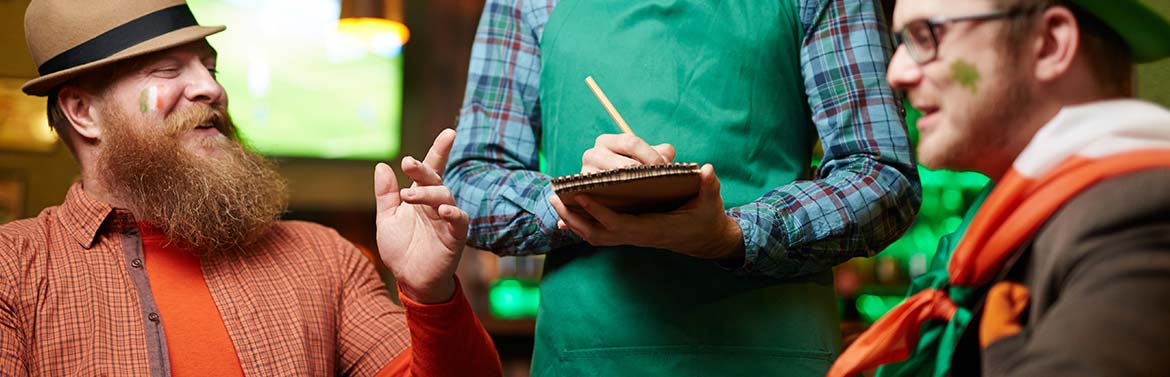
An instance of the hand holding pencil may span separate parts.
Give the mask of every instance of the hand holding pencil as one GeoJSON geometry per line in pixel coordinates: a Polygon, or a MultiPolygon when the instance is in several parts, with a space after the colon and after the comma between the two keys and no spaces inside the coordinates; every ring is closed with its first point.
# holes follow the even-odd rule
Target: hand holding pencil
{"type": "MultiPolygon", "coordinates": [[[[549,202],[560,217],[557,228],[569,230],[594,246],[629,245],[669,250],[681,254],[708,259],[735,260],[742,257],[744,252],[742,233],[736,221],[726,215],[719,184],[712,165],[706,164],[699,168],[698,175],[697,193],[679,207],[665,212],[635,213],[622,213],[611,208],[592,196],[597,193],[571,195],[574,203],[565,203],[557,193],[549,197],[549,202]],[[574,212],[569,206],[579,207],[582,211],[574,212]]],[[[604,134],[597,137],[594,147],[586,151],[582,158],[582,174],[636,165],[655,165],[673,162],[676,150],[669,144],[649,145],[635,134],[593,78],[588,76],[585,81],[614,121],[622,130],[622,134],[604,134]]],[[[653,191],[678,184],[659,183],[647,189],[630,189],[625,192],[653,191]]],[[[623,171],[613,171],[598,174],[603,175],[623,171]]]]}
{"type": "Polygon", "coordinates": [[[586,83],[621,130],[622,134],[602,134],[596,138],[594,147],[586,151],[582,157],[582,166],[581,173],[589,173],[634,165],[644,165],[665,164],[673,161],[676,154],[675,148],[669,144],[650,145],[644,140],[637,136],[604,92],[593,78],[591,75],[585,79],[586,83]]]}

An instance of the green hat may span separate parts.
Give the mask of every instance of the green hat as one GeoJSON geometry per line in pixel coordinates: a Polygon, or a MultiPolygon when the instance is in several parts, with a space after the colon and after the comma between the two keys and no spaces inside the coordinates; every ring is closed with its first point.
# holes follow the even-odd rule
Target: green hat
{"type": "Polygon", "coordinates": [[[1152,5],[1157,0],[1072,0],[1070,1],[1098,18],[1106,25],[1116,31],[1129,46],[1135,61],[1139,63],[1151,62],[1170,56],[1170,20],[1166,15],[1170,10],[1170,4],[1152,5]]]}

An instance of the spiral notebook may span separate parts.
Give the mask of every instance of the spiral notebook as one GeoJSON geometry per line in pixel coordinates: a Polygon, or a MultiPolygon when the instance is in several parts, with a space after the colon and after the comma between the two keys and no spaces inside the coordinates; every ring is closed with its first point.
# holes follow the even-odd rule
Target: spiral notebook
{"type": "Polygon", "coordinates": [[[553,190],[568,208],[576,212],[583,212],[574,198],[578,195],[586,194],[601,204],[617,212],[635,214],[659,212],[665,212],[678,208],[697,195],[700,188],[699,165],[694,163],[669,163],[665,164],[633,166],[585,174],[576,174],[554,178],[551,182],[553,190]]]}

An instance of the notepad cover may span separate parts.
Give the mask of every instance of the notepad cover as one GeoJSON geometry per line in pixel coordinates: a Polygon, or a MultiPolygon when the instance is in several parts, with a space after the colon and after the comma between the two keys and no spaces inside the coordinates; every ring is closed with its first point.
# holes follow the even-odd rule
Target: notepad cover
{"type": "Polygon", "coordinates": [[[700,187],[699,165],[694,163],[670,163],[666,164],[633,166],[592,173],[571,175],[554,178],[551,183],[554,191],[565,205],[575,212],[582,212],[575,199],[576,195],[586,194],[603,205],[617,212],[635,214],[671,211],[677,208],[697,195],[700,187]]]}

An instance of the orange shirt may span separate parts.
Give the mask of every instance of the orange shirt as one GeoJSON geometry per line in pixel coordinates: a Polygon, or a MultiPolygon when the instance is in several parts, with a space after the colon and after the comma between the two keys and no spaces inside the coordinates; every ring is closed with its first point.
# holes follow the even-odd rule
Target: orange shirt
{"type": "MultiPolygon", "coordinates": [[[[180,349],[193,349],[205,355],[190,356],[226,361],[234,357],[245,375],[373,376],[397,363],[407,364],[410,375],[500,375],[500,365],[494,347],[459,289],[448,303],[424,306],[405,299],[397,306],[367,258],[351,243],[331,229],[315,224],[296,221],[279,221],[258,242],[237,253],[201,258],[196,269],[188,258],[170,273],[163,255],[151,250],[151,272],[147,272],[140,229],[133,215],[87,196],[79,184],[73,185],[61,206],[44,209],[37,217],[0,225],[0,375],[169,375],[172,358],[192,355],[180,349]],[[191,310],[174,309],[175,296],[167,286],[211,293],[191,310]],[[167,283],[168,278],[197,270],[195,285],[180,279],[167,283]],[[184,316],[196,312],[205,320],[183,320],[184,316]],[[160,311],[155,293],[165,302],[160,311]],[[175,326],[202,326],[180,329],[175,326]]],[[[196,301],[199,295],[179,293],[177,302],[196,301]]],[[[201,363],[173,360],[179,367],[201,363]]],[[[212,361],[203,366],[233,362],[212,361]]]]}
{"type": "Polygon", "coordinates": [[[172,376],[220,376],[227,377],[244,375],[236,351],[203,276],[198,259],[194,254],[167,244],[165,236],[150,226],[139,223],[142,240],[145,267],[164,328],[172,376]]]}
{"type": "MultiPolygon", "coordinates": [[[[234,346],[203,276],[199,260],[193,253],[168,244],[166,238],[160,231],[146,223],[138,223],[143,245],[144,262],[164,330],[172,375],[177,377],[188,376],[240,376],[244,375],[234,346]]],[[[475,322],[476,326],[457,326],[453,329],[440,323],[428,324],[425,319],[409,315],[409,308],[427,306],[413,302],[400,295],[408,309],[407,324],[410,329],[412,343],[421,345],[421,353],[407,348],[379,371],[377,376],[412,376],[497,375],[497,371],[477,371],[466,366],[483,364],[461,359],[461,350],[489,347],[494,349],[490,339],[474,317],[466,318],[471,312],[458,310],[460,306],[455,306],[456,322],[475,322]]],[[[464,301],[463,295],[457,294],[452,301],[464,301]]],[[[431,306],[451,306],[445,303],[431,306]]],[[[490,366],[491,360],[485,360],[490,366]]]]}

